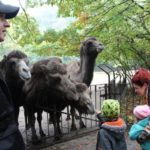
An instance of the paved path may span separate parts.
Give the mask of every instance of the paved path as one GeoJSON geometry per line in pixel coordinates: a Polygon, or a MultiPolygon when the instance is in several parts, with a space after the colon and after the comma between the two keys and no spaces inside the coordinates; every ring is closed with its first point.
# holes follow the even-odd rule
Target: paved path
{"type": "MultiPolygon", "coordinates": [[[[72,140],[69,141],[64,143],[57,144],[53,146],[47,148],[41,149],[44,150],[95,150],[97,131],[95,132],[93,132],[89,134],[86,136],[72,140]]],[[[141,150],[139,145],[136,142],[130,141],[128,137],[126,138],[127,140],[127,150],[141,150]]]]}

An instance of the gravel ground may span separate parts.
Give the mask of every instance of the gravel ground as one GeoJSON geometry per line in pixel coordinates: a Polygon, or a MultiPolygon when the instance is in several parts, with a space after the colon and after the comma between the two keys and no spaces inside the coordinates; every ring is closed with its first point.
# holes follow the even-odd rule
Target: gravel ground
{"type": "MultiPolygon", "coordinates": [[[[63,143],[57,144],[53,146],[42,149],[43,150],[95,150],[97,135],[97,131],[93,132],[83,137],[68,141],[69,142],[65,142],[63,143]]],[[[127,150],[141,150],[139,145],[136,143],[138,142],[132,141],[131,142],[127,136],[126,135],[127,146],[127,150]]]]}

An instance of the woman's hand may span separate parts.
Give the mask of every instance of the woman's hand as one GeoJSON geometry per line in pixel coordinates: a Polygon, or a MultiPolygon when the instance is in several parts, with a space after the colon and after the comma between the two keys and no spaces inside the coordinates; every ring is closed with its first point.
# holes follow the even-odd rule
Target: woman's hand
{"type": "Polygon", "coordinates": [[[150,134],[150,122],[144,129],[145,133],[146,131],[149,136],[150,134]]]}
{"type": "Polygon", "coordinates": [[[145,140],[150,139],[150,122],[143,130],[137,140],[140,144],[141,143],[145,142],[145,140]]]}

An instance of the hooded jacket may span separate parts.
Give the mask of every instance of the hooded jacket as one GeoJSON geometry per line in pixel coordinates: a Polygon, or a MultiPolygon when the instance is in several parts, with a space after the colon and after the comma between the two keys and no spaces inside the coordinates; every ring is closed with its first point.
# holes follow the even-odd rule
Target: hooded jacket
{"type": "MultiPolygon", "coordinates": [[[[148,117],[144,119],[137,122],[138,123],[133,124],[131,128],[130,127],[129,136],[132,141],[133,140],[138,140],[138,139],[140,136],[145,127],[147,126],[150,121],[150,117],[148,117]]],[[[148,139],[146,140],[141,143],[140,144],[141,148],[144,150],[150,150],[150,139],[148,139]]]]}
{"type": "Polygon", "coordinates": [[[127,150],[126,142],[125,137],[126,124],[125,123],[123,119],[121,118],[116,119],[118,120],[113,121],[109,121],[102,123],[100,129],[98,133],[97,139],[97,143],[96,150],[98,150],[98,148],[101,148],[103,150],[127,150]]]}

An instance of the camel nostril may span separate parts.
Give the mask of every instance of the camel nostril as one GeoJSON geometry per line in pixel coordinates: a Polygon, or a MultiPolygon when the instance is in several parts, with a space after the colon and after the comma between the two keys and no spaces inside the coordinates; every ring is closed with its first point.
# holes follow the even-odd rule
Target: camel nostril
{"type": "Polygon", "coordinates": [[[24,71],[22,72],[26,72],[24,73],[28,72],[25,68],[21,69],[24,71]]]}

